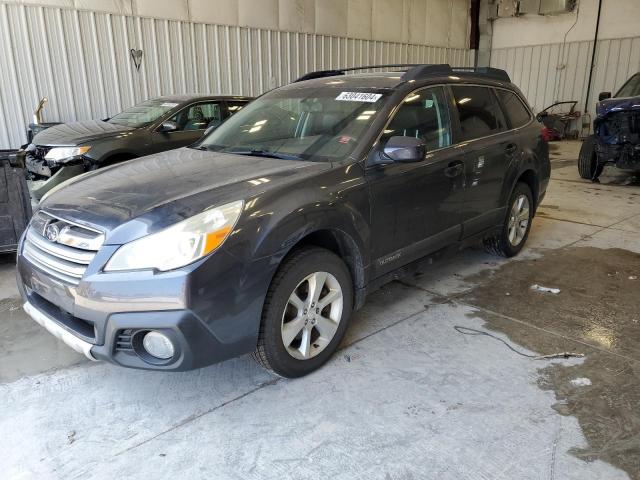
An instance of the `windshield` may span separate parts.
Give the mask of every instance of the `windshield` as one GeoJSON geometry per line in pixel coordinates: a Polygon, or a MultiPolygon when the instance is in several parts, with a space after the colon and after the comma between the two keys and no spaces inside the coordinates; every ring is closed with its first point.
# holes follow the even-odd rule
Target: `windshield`
{"type": "Polygon", "coordinates": [[[636,74],[629,79],[618,92],[615,97],[631,97],[640,96],[640,74],[636,74]]]}
{"type": "Polygon", "coordinates": [[[273,91],[254,101],[201,141],[197,148],[238,154],[319,161],[339,160],[349,156],[380,110],[387,92],[369,91],[347,91],[323,86],[311,88],[289,88],[273,91]]]}
{"type": "Polygon", "coordinates": [[[117,114],[108,120],[109,123],[136,128],[150,125],[170,110],[178,106],[179,103],[169,101],[160,99],[151,99],[136,105],[117,114]]]}

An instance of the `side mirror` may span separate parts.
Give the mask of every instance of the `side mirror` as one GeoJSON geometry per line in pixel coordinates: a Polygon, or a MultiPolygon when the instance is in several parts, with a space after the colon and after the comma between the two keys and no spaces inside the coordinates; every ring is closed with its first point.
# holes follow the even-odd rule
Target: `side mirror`
{"type": "Polygon", "coordinates": [[[423,140],[414,137],[394,136],[387,141],[382,154],[395,162],[419,162],[425,159],[426,151],[426,146],[423,140]]]}
{"type": "Polygon", "coordinates": [[[176,131],[180,128],[179,127],[177,123],[173,121],[165,121],[159,126],[158,131],[166,133],[176,131]]]}
{"type": "Polygon", "coordinates": [[[611,92],[601,92],[598,97],[598,101],[602,101],[611,98],[612,96],[611,92]]]}

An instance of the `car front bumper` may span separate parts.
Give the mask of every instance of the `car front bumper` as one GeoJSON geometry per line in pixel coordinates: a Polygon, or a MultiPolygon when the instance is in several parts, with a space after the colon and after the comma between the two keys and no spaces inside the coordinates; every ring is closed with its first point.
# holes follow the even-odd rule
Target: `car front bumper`
{"type": "Polygon", "coordinates": [[[41,311],[28,301],[26,301],[23,306],[26,313],[35,321],[74,350],[84,355],[90,360],[95,361],[96,359],[91,352],[93,346],[92,344],[81,339],[62,327],[51,318],[41,311]]]}
{"type": "Polygon", "coordinates": [[[604,142],[598,141],[596,145],[596,151],[598,160],[600,164],[613,163],[619,169],[636,171],[640,171],[640,144],[624,143],[626,144],[605,144],[604,142]]]}
{"type": "Polygon", "coordinates": [[[104,246],[83,278],[76,286],[52,277],[25,258],[20,244],[17,262],[17,283],[24,302],[24,309],[34,320],[75,350],[92,360],[102,360],[126,367],[144,369],[180,371],[195,369],[253,351],[256,344],[262,307],[269,280],[267,276],[261,277],[266,265],[259,265],[257,270],[242,268],[235,257],[221,252],[183,269],[166,273],[139,272],[103,273],[101,267],[117,247],[104,246]],[[142,335],[151,330],[159,331],[169,337],[174,345],[175,354],[169,361],[158,361],[149,357],[140,347],[142,335]]]}

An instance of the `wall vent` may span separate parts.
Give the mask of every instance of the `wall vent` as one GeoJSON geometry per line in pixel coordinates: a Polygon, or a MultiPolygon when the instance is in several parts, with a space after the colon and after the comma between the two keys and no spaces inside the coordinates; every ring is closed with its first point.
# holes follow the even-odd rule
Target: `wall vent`
{"type": "Polygon", "coordinates": [[[576,0],[540,0],[539,14],[544,15],[549,15],[567,13],[573,11],[576,5],[576,0]]]}
{"type": "Polygon", "coordinates": [[[523,14],[538,14],[540,10],[540,6],[541,0],[520,0],[518,8],[518,14],[522,15],[523,14]]]}
{"type": "Polygon", "coordinates": [[[498,6],[498,17],[502,18],[507,17],[512,17],[516,15],[518,11],[518,2],[515,0],[501,0],[498,6]]]}

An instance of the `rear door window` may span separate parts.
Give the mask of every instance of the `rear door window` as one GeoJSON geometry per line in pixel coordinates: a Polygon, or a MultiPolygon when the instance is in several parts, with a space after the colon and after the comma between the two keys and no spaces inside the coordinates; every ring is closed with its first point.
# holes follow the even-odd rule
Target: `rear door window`
{"type": "Polygon", "coordinates": [[[424,140],[428,150],[443,148],[451,144],[451,127],[448,108],[443,89],[439,87],[422,89],[410,95],[404,99],[403,103],[383,133],[380,141],[383,145],[393,136],[406,136],[418,138],[424,140]]]}
{"type": "Polygon", "coordinates": [[[531,116],[528,110],[519,97],[515,93],[505,90],[497,89],[496,92],[502,104],[504,110],[510,122],[511,128],[518,128],[530,122],[531,116]]]}
{"type": "Polygon", "coordinates": [[[495,134],[507,130],[507,124],[503,113],[491,88],[476,86],[452,86],[452,88],[459,117],[463,138],[465,140],[469,140],[495,134]]]}

